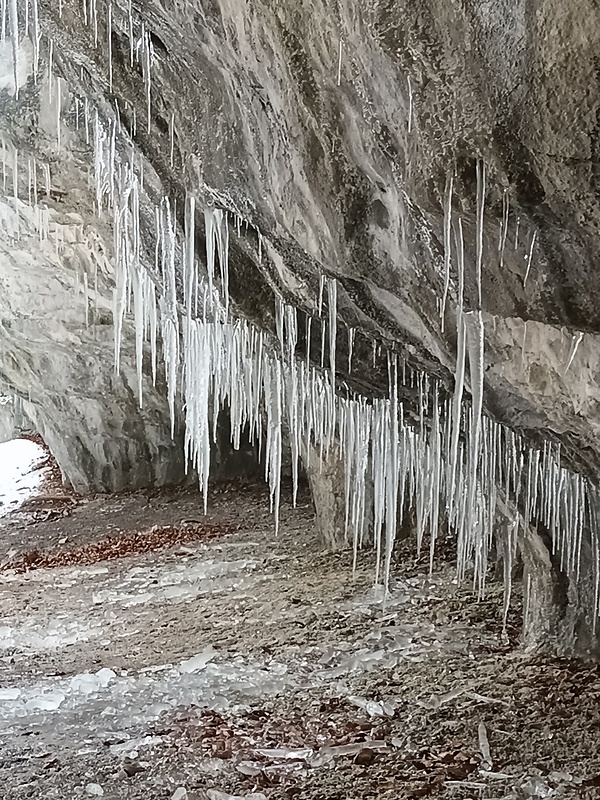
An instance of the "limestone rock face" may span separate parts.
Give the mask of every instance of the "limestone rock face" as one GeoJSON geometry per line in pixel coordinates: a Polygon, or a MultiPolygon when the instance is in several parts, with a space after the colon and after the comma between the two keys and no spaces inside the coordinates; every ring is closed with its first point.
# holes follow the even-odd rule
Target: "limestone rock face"
{"type": "MultiPolygon", "coordinates": [[[[143,411],[140,406],[132,343],[126,340],[119,374],[115,372],[111,293],[112,272],[102,235],[109,235],[91,216],[92,204],[89,188],[81,182],[85,173],[74,165],[72,170],[65,165],[65,173],[55,170],[47,203],[47,234],[41,242],[33,209],[20,202],[17,215],[12,198],[0,197],[0,213],[3,225],[0,249],[0,385],[9,396],[14,393],[35,429],[41,433],[60,465],[65,481],[79,491],[108,491],[181,482],[184,476],[182,438],[178,433],[172,441],[164,386],[154,390],[150,376],[144,376],[143,411]],[[69,203],[61,201],[68,193],[69,203]]],[[[20,196],[27,195],[27,159],[19,154],[19,184],[20,196]]],[[[7,114],[6,123],[15,119],[7,114]]]]}
{"type": "MultiPolygon", "coordinates": [[[[32,43],[22,34],[14,71],[8,40],[0,45],[0,127],[5,146],[0,252],[0,378],[28,400],[27,410],[57,456],[67,478],[78,488],[110,488],[180,479],[182,471],[179,443],[172,444],[163,389],[144,376],[144,409],[139,408],[130,320],[125,331],[121,373],[113,373],[111,309],[114,219],[97,208],[90,174],[95,129],[117,111],[120,127],[130,138],[131,158],[143,166],[148,197],[170,196],[182,226],[186,193],[237,215],[244,223],[231,238],[230,287],[234,309],[272,332],[274,290],[300,309],[315,313],[321,273],[338,278],[340,380],[370,396],[387,389],[386,356],[372,358],[373,340],[400,354],[407,366],[425,370],[451,392],[456,354],[456,317],[460,302],[457,242],[464,236],[464,308],[482,308],[485,331],[485,411],[533,441],[561,442],[563,462],[597,482],[600,476],[600,374],[597,354],[600,334],[600,196],[598,189],[600,16],[594,0],[497,0],[477,3],[442,0],[281,0],[97,1],[97,14],[79,0],[39,0],[40,37],[32,43]],[[37,166],[37,195],[47,214],[44,237],[27,206],[32,158],[50,166],[49,177],[37,166]],[[450,271],[445,305],[444,204],[452,211],[450,271]],[[347,370],[344,325],[356,329],[353,374],[347,370]],[[14,183],[21,202],[15,228],[14,183]],[[10,161],[18,150],[17,181],[10,161]]],[[[409,414],[415,402],[408,389],[402,398],[409,414]]]]}
{"type": "MultiPolygon", "coordinates": [[[[486,326],[486,407],[490,414],[527,434],[561,439],[565,458],[595,477],[598,472],[596,339],[600,330],[598,255],[600,210],[596,179],[598,76],[596,60],[600,21],[592,0],[468,4],[430,0],[374,0],[356,5],[314,1],[270,3],[209,0],[197,3],[138,3],[132,17],[134,48],[139,47],[143,24],[152,41],[149,129],[144,65],[130,66],[130,30],[126,3],[112,2],[112,91],[109,82],[107,4],[98,2],[97,22],[85,21],[80,3],[64,0],[60,17],[56,3],[40,2],[41,30],[54,41],[55,75],[63,76],[62,91],[92,98],[100,111],[117,101],[122,125],[131,131],[136,157],[146,160],[157,189],[182,202],[186,191],[241,215],[250,226],[232,239],[231,292],[239,311],[272,328],[272,290],[276,286],[288,300],[310,312],[315,309],[320,271],[338,277],[342,319],[359,330],[353,383],[368,392],[385,382],[385,364],[375,371],[365,368],[372,336],[398,350],[410,365],[425,369],[450,387],[455,356],[456,259],[453,255],[443,331],[439,311],[444,290],[443,204],[449,175],[453,175],[452,208],[462,218],[465,247],[465,307],[478,306],[476,242],[477,163],[485,164],[481,294],[486,326]],[[584,334],[566,375],[571,348],[579,332],[584,334]],[[257,230],[263,237],[260,261],[257,230]]],[[[106,259],[106,283],[110,284],[110,223],[92,219],[93,203],[86,177],[92,147],[85,144],[83,107],[78,109],[79,132],[65,98],[60,145],[52,103],[32,88],[29,76],[21,93],[31,104],[27,125],[12,123],[9,79],[3,96],[9,122],[5,134],[20,147],[53,156],[53,175],[61,175],[56,200],[62,213],[80,213],[106,259]]],[[[40,62],[47,63],[47,39],[41,37],[40,62]]],[[[88,140],[93,137],[93,114],[90,110],[88,140]]]]}
{"type": "Polygon", "coordinates": [[[0,444],[12,440],[15,436],[16,429],[14,423],[12,401],[7,396],[4,402],[0,402],[0,444]]]}

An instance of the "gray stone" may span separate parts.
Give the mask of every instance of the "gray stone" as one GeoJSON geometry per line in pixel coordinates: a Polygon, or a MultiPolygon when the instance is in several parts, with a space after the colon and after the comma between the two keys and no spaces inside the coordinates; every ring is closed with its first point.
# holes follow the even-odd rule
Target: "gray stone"
{"type": "Polygon", "coordinates": [[[344,484],[345,473],[343,462],[336,451],[325,452],[321,457],[318,449],[311,445],[304,465],[308,479],[315,508],[317,527],[325,544],[330,550],[335,551],[342,549],[348,544],[345,533],[345,517],[344,484]]]}

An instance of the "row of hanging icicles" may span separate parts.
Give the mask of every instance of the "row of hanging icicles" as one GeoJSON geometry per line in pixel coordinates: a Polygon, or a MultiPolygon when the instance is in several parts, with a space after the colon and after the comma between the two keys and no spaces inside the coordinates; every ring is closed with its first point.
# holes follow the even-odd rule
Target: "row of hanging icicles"
{"type": "MultiPolygon", "coordinates": [[[[149,342],[153,380],[157,371],[157,338],[161,337],[172,425],[179,391],[185,414],[185,448],[188,464],[197,470],[206,506],[211,446],[216,436],[220,408],[229,407],[233,446],[238,447],[245,431],[263,452],[276,529],[278,525],[284,432],[291,450],[294,503],[301,459],[339,457],[344,462],[346,530],[355,552],[369,540],[376,550],[376,582],[388,583],[397,528],[408,509],[415,510],[418,551],[427,544],[432,565],[441,522],[457,539],[459,579],[471,572],[476,593],[483,595],[492,547],[502,551],[505,569],[505,616],[510,602],[512,570],[520,531],[531,523],[543,525],[551,534],[553,550],[570,579],[588,584],[594,623],[600,612],[599,492],[587,479],[560,466],[560,447],[546,442],[541,450],[527,447],[514,432],[483,415],[484,330],[481,311],[463,310],[464,249],[462,219],[452,220],[452,177],[447,180],[444,202],[444,286],[440,306],[443,321],[450,283],[452,243],[455,251],[458,281],[457,352],[454,397],[442,400],[438,385],[424,374],[401,368],[396,355],[388,355],[388,397],[374,400],[355,394],[338,392],[336,384],[337,284],[334,278],[321,277],[315,323],[321,326],[320,367],[314,366],[310,351],[312,317],[305,319],[306,350],[298,351],[298,311],[277,297],[275,313],[278,343],[245,320],[230,317],[228,278],[229,223],[226,211],[204,208],[206,248],[204,269],[195,250],[196,200],[191,192],[186,199],[183,231],[167,196],[155,208],[154,267],[147,266],[148,242],[142,242],[141,212],[148,204],[141,159],[136,167],[131,133],[122,128],[117,114],[104,125],[97,110],[91,113],[89,100],[74,98],[76,129],[83,109],[86,140],[93,145],[97,213],[110,213],[114,230],[115,289],[114,294],[115,362],[118,370],[125,315],[133,311],[138,388],[142,403],[144,345],[149,342]],[[400,393],[407,384],[418,397],[419,422],[408,424],[400,393]],[[499,515],[504,519],[502,539],[494,540],[499,515]],[[471,401],[465,402],[467,362],[471,401]]],[[[131,41],[131,57],[142,61],[150,123],[152,44],[143,24],[137,39],[130,2],[122,27],[131,41]]],[[[486,166],[478,164],[476,239],[477,284],[480,298],[486,166]]],[[[13,205],[23,216],[33,203],[37,210],[36,168],[28,160],[29,192],[27,201],[18,199],[18,152],[12,148],[13,205]]],[[[1,36],[11,35],[16,66],[21,21],[16,0],[2,3],[1,36]]],[[[24,25],[33,43],[35,75],[39,68],[41,30],[36,0],[28,0],[24,25]]],[[[83,0],[84,23],[92,26],[98,44],[97,0],[83,0]]],[[[504,250],[509,217],[506,203],[500,228],[500,253],[504,250]]],[[[48,210],[32,218],[48,239],[48,210]]],[[[109,0],[107,32],[110,39],[114,8],[109,0]]],[[[50,175],[46,166],[43,179],[49,193],[50,175]]],[[[59,98],[58,137],[64,100],[59,98]]],[[[349,370],[354,335],[349,331],[349,370]]],[[[241,236],[241,219],[235,215],[235,228],[241,236]]],[[[535,240],[532,236],[528,263],[530,267],[535,240]]],[[[113,78],[109,47],[109,82],[113,78]]],[[[6,155],[3,186],[6,193],[6,155]]],[[[15,66],[15,94],[19,91],[15,66]]],[[[262,236],[257,234],[261,258],[262,236]]]]}

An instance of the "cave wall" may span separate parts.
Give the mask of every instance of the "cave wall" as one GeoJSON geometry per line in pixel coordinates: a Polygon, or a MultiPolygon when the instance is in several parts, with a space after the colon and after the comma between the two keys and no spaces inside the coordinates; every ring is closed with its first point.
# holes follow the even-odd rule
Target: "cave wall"
{"type": "MultiPolygon", "coordinates": [[[[394,347],[408,362],[451,384],[455,348],[456,266],[454,262],[443,331],[438,308],[443,292],[443,204],[448,175],[454,175],[452,209],[462,217],[466,247],[465,306],[477,308],[476,253],[476,163],[486,163],[486,190],[483,235],[482,301],[486,334],[486,408],[494,417],[534,437],[557,434],[574,466],[597,476],[598,381],[593,355],[599,330],[597,255],[600,212],[596,182],[599,14],[593,2],[486,3],[372,0],[359,6],[338,2],[212,2],[140,5],[135,8],[135,38],[143,20],[153,42],[150,130],[146,126],[146,93],[142,67],[130,68],[125,9],[115,6],[112,36],[112,93],[107,89],[106,18],[99,3],[97,47],[92,25],[84,26],[79,4],[64,2],[61,19],[53,3],[44,7],[47,30],[63,55],[60,66],[74,91],[118,102],[123,125],[136,127],[133,141],[165,190],[182,204],[186,190],[239,214],[251,225],[246,234],[232,239],[231,293],[239,311],[271,328],[273,287],[299,307],[314,311],[320,271],[338,277],[343,320],[394,347]],[[584,335],[567,377],[565,371],[573,339],[580,331],[584,335]],[[510,208],[504,248],[498,253],[504,201],[510,208]],[[258,230],[262,234],[264,259],[258,260],[258,230]]],[[[355,385],[374,385],[378,378],[356,364],[355,385]]]]}
{"type": "MultiPolygon", "coordinates": [[[[481,301],[485,331],[485,411],[535,444],[547,439],[560,444],[563,462],[597,483],[600,469],[598,352],[600,277],[596,268],[600,211],[597,183],[599,12],[593,0],[547,0],[473,3],[466,0],[368,0],[361,5],[335,0],[136,2],[130,27],[127,4],[113,1],[110,35],[106,3],[98,2],[97,20],[84,20],[80,2],[39,0],[41,27],[38,81],[31,76],[35,54],[25,37],[18,52],[19,97],[14,97],[8,44],[0,44],[2,135],[8,146],[51,166],[51,192],[41,191],[51,219],[48,240],[37,245],[35,225],[21,209],[20,232],[1,243],[0,376],[31,400],[30,416],[49,439],[66,476],[77,488],[116,488],[181,480],[180,445],[171,442],[164,393],[144,377],[145,409],[139,409],[131,319],[126,324],[121,372],[114,375],[111,336],[112,222],[108,213],[97,214],[88,170],[93,160],[94,109],[85,126],[82,98],[90,97],[103,121],[117,108],[121,126],[130,133],[133,156],[142,163],[149,197],[171,196],[182,224],[186,193],[192,192],[200,205],[217,205],[242,219],[245,225],[231,238],[230,289],[235,310],[272,332],[275,291],[305,312],[316,312],[320,274],[338,279],[340,363],[338,379],[370,396],[387,389],[386,348],[452,390],[459,298],[454,249],[444,321],[439,313],[444,287],[444,200],[452,178],[452,213],[461,218],[465,244],[465,309],[479,308],[477,272],[477,194],[485,168],[482,240],[481,301]],[[346,369],[345,325],[357,329],[353,370],[346,369]],[[151,81],[138,57],[145,33],[151,40],[151,81]],[[82,275],[99,282],[86,301],[82,275]],[[383,345],[383,356],[371,361],[373,339],[383,345]],[[55,61],[48,72],[50,40],[55,61]],[[57,114],[56,87],[63,86],[57,114]]],[[[5,188],[3,226],[10,234],[10,190],[5,188]]],[[[416,392],[401,398],[416,415],[416,392]]],[[[19,175],[20,197],[28,193],[24,167],[19,175]]]]}
{"type": "MultiPolygon", "coordinates": [[[[238,213],[251,224],[247,234],[233,239],[231,291],[239,311],[271,328],[273,288],[300,307],[314,311],[320,271],[338,277],[343,320],[359,329],[353,382],[363,390],[386,380],[363,365],[372,335],[397,349],[408,362],[451,384],[455,345],[456,275],[453,263],[444,330],[438,312],[443,289],[443,205],[448,176],[453,175],[453,210],[462,216],[466,249],[466,307],[478,306],[475,269],[476,163],[482,159],[486,167],[482,293],[487,349],[486,396],[488,412],[515,428],[535,435],[557,434],[574,465],[597,474],[597,372],[593,358],[598,330],[597,230],[600,219],[595,179],[598,17],[593,2],[483,3],[372,0],[359,8],[339,2],[241,3],[203,2],[134,6],[134,40],[138,48],[141,22],[151,33],[153,53],[149,132],[143,68],[131,65],[126,9],[115,2],[112,33],[112,87],[108,85],[106,4],[98,3],[96,45],[92,21],[85,25],[80,3],[40,3],[40,66],[37,84],[32,83],[33,50],[23,35],[19,55],[20,99],[13,98],[9,40],[3,43],[3,138],[21,152],[52,164],[52,192],[47,202],[62,245],[52,267],[61,282],[75,288],[62,305],[78,322],[75,340],[85,337],[82,278],[100,272],[100,304],[93,327],[102,349],[109,347],[111,222],[96,215],[88,174],[93,142],[93,112],[85,136],[82,107],[75,118],[68,92],[93,98],[101,110],[117,101],[123,126],[136,127],[132,142],[155,176],[156,189],[181,200],[187,190],[238,213]],[[503,254],[497,252],[505,196],[510,211],[503,254]],[[565,371],[574,335],[584,335],[566,380],[565,371]],[[62,121],[57,128],[56,81],[62,75],[62,121]],[[46,72],[50,39],[53,43],[53,73],[46,72]],[[258,261],[258,230],[262,233],[264,258],[258,261]],[[533,235],[532,265],[527,264],[533,235]]],[[[36,279],[49,253],[33,254],[29,242],[18,259],[11,245],[12,268],[19,270],[27,260],[36,279]]],[[[13,309],[23,307],[23,296],[14,295],[13,309]]],[[[125,416],[134,419],[133,401],[125,416]]]]}

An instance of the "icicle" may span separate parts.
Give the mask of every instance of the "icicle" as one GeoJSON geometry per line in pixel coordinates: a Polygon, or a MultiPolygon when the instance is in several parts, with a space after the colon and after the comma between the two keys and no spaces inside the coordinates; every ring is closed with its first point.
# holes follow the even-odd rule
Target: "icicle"
{"type": "Polygon", "coordinates": [[[525,287],[530,270],[533,257],[533,253],[536,240],[537,236],[537,231],[534,231],[532,235],[529,251],[527,257],[527,263],[526,272],[524,277],[523,286],[525,287]]]}
{"type": "Polygon", "coordinates": [[[450,276],[451,250],[451,227],[452,205],[453,177],[450,173],[446,178],[446,183],[444,207],[444,288],[440,314],[441,316],[441,330],[444,331],[445,319],[445,312],[450,276]]]}
{"type": "Polygon", "coordinates": [[[330,392],[329,399],[328,430],[327,435],[327,453],[334,440],[337,414],[336,385],[336,359],[337,337],[337,281],[331,278],[328,282],[329,339],[330,392]]]}
{"type": "Polygon", "coordinates": [[[328,281],[328,298],[329,320],[329,363],[332,379],[332,383],[335,384],[336,364],[336,346],[337,324],[337,282],[334,278],[328,281]]]}
{"type": "Polygon", "coordinates": [[[407,76],[407,80],[409,101],[408,122],[407,127],[407,131],[409,135],[412,131],[413,121],[413,93],[411,81],[410,76],[407,76]]]}
{"type": "Polygon", "coordinates": [[[13,68],[14,90],[15,98],[18,97],[18,75],[19,35],[18,10],[17,4],[17,0],[9,0],[9,12],[12,47],[13,68]]]}
{"type": "Polygon", "coordinates": [[[40,42],[41,38],[39,22],[38,0],[32,0],[32,17],[31,19],[32,29],[30,34],[33,46],[33,56],[34,60],[33,67],[34,82],[37,82],[39,66],[39,62],[40,42]]]}
{"type": "Polygon", "coordinates": [[[437,384],[434,391],[433,403],[432,448],[433,474],[431,485],[432,505],[430,517],[430,575],[433,571],[433,565],[438,532],[439,518],[439,502],[441,494],[442,464],[442,446],[440,425],[439,394],[437,384]]]}
{"type": "Polygon", "coordinates": [[[348,371],[350,375],[352,372],[352,362],[355,336],[356,330],[353,328],[348,327],[348,371]]]}
{"type": "Polygon", "coordinates": [[[208,292],[211,299],[213,292],[215,248],[214,241],[215,237],[214,228],[214,219],[211,209],[205,209],[204,213],[205,221],[206,260],[207,264],[208,280],[208,292]]]}
{"type": "Polygon", "coordinates": [[[94,46],[97,47],[98,45],[98,21],[97,4],[97,0],[90,0],[91,8],[91,13],[93,25],[94,35],[94,46]]]}
{"type": "Polygon", "coordinates": [[[150,37],[145,30],[144,22],[142,25],[141,43],[142,55],[142,68],[146,93],[147,117],[147,131],[151,132],[151,72],[152,46],[150,37]]]}
{"type": "Polygon", "coordinates": [[[398,499],[399,473],[400,469],[399,448],[398,392],[397,357],[394,357],[394,378],[390,402],[390,421],[386,454],[385,478],[386,486],[386,534],[385,579],[386,595],[389,591],[389,584],[392,554],[396,536],[398,499]]]}
{"type": "MultiPolygon", "coordinates": [[[[474,312],[469,312],[463,316],[467,322],[467,344],[469,355],[469,365],[472,400],[472,416],[470,436],[469,474],[467,509],[470,530],[468,534],[473,535],[476,522],[477,509],[475,504],[477,488],[477,477],[480,448],[483,401],[484,351],[484,330],[481,310],[474,312]]],[[[484,579],[485,575],[476,575],[475,578],[484,579]]]]}
{"type": "Polygon", "coordinates": [[[177,387],[177,380],[179,356],[179,331],[176,290],[175,263],[175,222],[172,216],[169,201],[165,199],[162,205],[162,224],[163,240],[162,269],[165,292],[161,302],[161,320],[165,368],[166,372],[171,423],[171,435],[174,436],[175,418],[175,399],[177,387]]]}
{"type": "Polygon", "coordinates": [[[569,355],[568,361],[564,371],[565,376],[574,359],[576,355],[579,346],[584,336],[583,332],[579,332],[572,337],[572,342],[569,355]]]}
{"type": "Polygon", "coordinates": [[[185,267],[184,276],[185,307],[188,318],[192,317],[192,301],[195,282],[195,199],[193,195],[187,195],[186,199],[185,214],[186,257],[184,263],[185,267]]]}
{"type": "Polygon", "coordinates": [[[338,64],[337,75],[337,86],[339,87],[341,84],[342,59],[342,54],[343,42],[340,37],[339,46],[338,64]]]}
{"type": "Polygon", "coordinates": [[[502,269],[504,265],[504,255],[508,231],[509,211],[509,200],[508,189],[505,189],[503,193],[502,208],[502,219],[500,231],[500,235],[498,248],[499,252],[499,260],[500,268],[502,269]]]}
{"type": "Polygon", "coordinates": [[[49,42],[48,67],[48,97],[50,105],[52,102],[53,73],[53,51],[54,43],[52,39],[49,42]]]}
{"type": "Polygon", "coordinates": [[[130,54],[130,67],[134,67],[134,38],[133,23],[132,4],[132,0],[128,0],[128,28],[129,32],[130,54]]]}
{"type": "Polygon", "coordinates": [[[223,301],[226,316],[228,315],[229,303],[229,232],[227,218],[223,211],[218,209],[214,211],[216,240],[219,259],[220,273],[223,301]]]}
{"type": "Polygon", "coordinates": [[[107,35],[108,57],[109,87],[109,92],[113,92],[113,73],[112,50],[112,15],[113,11],[112,6],[112,0],[108,0],[107,21],[107,35]]]}
{"type": "Polygon", "coordinates": [[[456,477],[461,426],[461,417],[464,386],[466,357],[466,326],[463,316],[464,266],[464,245],[461,220],[459,217],[455,231],[456,248],[458,259],[459,285],[457,324],[457,354],[455,374],[455,385],[452,406],[452,420],[449,469],[447,479],[448,517],[451,524],[454,518],[454,504],[457,493],[456,477]]]}
{"type": "Polygon", "coordinates": [[[57,138],[57,145],[59,149],[61,145],[61,113],[62,109],[61,84],[61,79],[57,75],[56,82],[56,116],[57,138]]]}
{"type": "MultiPolygon", "coordinates": [[[[594,615],[600,614],[600,544],[598,540],[597,494],[585,480],[561,467],[559,451],[545,445],[543,451],[526,451],[519,438],[483,416],[484,337],[482,309],[464,312],[464,244],[461,218],[452,218],[452,179],[447,179],[444,221],[444,253],[450,256],[449,234],[453,229],[458,282],[455,387],[452,401],[441,402],[437,382],[403,364],[402,384],[419,392],[419,420],[408,425],[399,398],[398,357],[388,352],[389,398],[370,402],[360,396],[337,395],[337,281],[320,277],[318,307],[321,324],[321,363],[325,367],[328,325],[328,370],[311,367],[311,317],[306,317],[306,353],[298,353],[297,310],[280,302],[276,310],[278,344],[246,322],[228,319],[228,219],[221,209],[205,209],[207,277],[199,272],[195,255],[195,199],[186,195],[183,237],[177,226],[175,209],[165,197],[155,211],[155,272],[146,273],[140,232],[141,169],[124,158],[117,121],[105,130],[97,115],[94,128],[94,160],[98,209],[112,214],[115,262],[115,362],[118,369],[124,314],[133,305],[139,390],[141,394],[143,343],[150,340],[153,381],[156,377],[157,327],[160,322],[173,433],[176,394],[180,390],[185,421],[185,462],[197,469],[206,509],[211,437],[215,436],[220,408],[229,405],[233,448],[238,449],[244,428],[263,454],[276,528],[280,501],[283,427],[287,430],[292,451],[293,500],[298,487],[298,456],[314,445],[322,459],[325,450],[337,444],[344,465],[347,530],[352,536],[355,557],[365,538],[367,470],[372,477],[376,578],[389,590],[391,563],[397,527],[407,504],[417,508],[419,545],[429,525],[429,562],[432,569],[438,531],[440,503],[445,501],[448,525],[457,537],[457,572],[463,578],[469,561],[475,561],[475,590],[483,593],[497,503],[505,503],[510,520],[505,559],[507,590],[504,609],[505,618],[511,593],[511,566],[514,562],[517,530],[511,515],[527,482],[526,518],[543,521],[550,531],[552,546],[573,582],[582,566],[584,529],[594,527],[591,554],[594,585],[594,615]],[[463,402],[467,351],[472,399],[470,406],[463,402]],[[215,257],[219,256],[220,282],[214,280],[215,257]],[[325,284],[329,314],[322,316],[325,284]]],[[[483,204],[485,200],[485,164],[479,164],[477,255],[482,255],[483,204]]],[[[14,158],[13,190],[18,208],[18,152],[2,143],[4,184],[14,158]]],[[[28,198],[36,200],[36,165],[27,159],[28,198]]],[[[37,209],[40,240],[48,235],[49,209],[37,209]]],[[[348,372],[352,370],[355,330],[348,327],[348,372]]],[[[505,202],[499,252],[507,234],[509,201],[505,202]]],[[[584,334],[573,337],[567,372],[584,334]]],[[[88,325],[88,273],[83,273],[88,325]]],[[[50,171],[44,164],[47,194],[50,190],[50,171]]],[[[145,30],[140,48],[151,47],[145,30]]],[[[373,340],[374,367],[380,350],[373,340]]],[[[59,248],[61,226],[53,239],[59,248]]],[[[93,287],[98,298],[96,270],[93,287]]]]}
{"type": "Polygon", "coordinates": [[[174,122],[175,116],[173,111],[171,114],[169,127],[170,145],[170,166],[173,167],[174,163],[174,122]]]}
{"type": "Polygon", "coordinates": [[[318,307],[318,312],[320,318],[322,315],[323,301],[325,282],[325,275],[321,274],[319,278],[319,284],[318,307]]]}
{"type": "Polygon", "coordinates": [[[484,211],[486,187],[486,166],[484,160],[479,160],[477,164],[477,214],[476,237],[477,242],[476,253],[477,278],[478,298],[478,307],[481,308],[482,298],[482,289],[481,285],[482,275],[483,245],[483,233],[484,211]]]}

